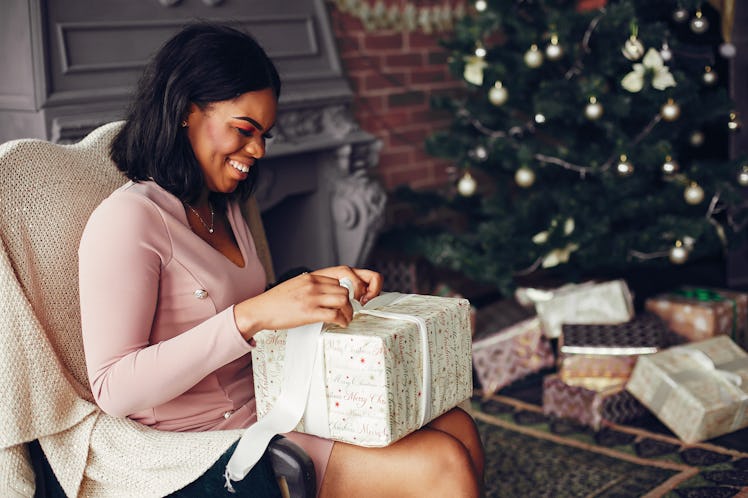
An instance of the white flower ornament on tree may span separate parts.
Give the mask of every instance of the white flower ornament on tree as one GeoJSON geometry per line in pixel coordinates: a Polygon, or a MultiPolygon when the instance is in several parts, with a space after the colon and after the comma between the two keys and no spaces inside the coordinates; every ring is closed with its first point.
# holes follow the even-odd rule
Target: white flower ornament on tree
{"type": "Polygon", "coordinates": [[[483,57],[475,56],[468,56],[464,58],[466,63],[464,67],[464,71],[463,76],[466,81],[477,86],[483,85],[483,77],[484,69],[488,66],[483,57]]]}
{"type": "Polygon", "coordinates": [[[661,91],[667,88],[676,86],[675,80],[665,63],[660,53],[653,48],[650,48],[645,55],[641,63],[637,63],[633,65],[633,71],[627,74],[621,81],[623,88],[630,92],[635,93],[641,91],[644,86],[646,76],[650,73],[652,79],[651,83],[654,88],[661,91]]]}

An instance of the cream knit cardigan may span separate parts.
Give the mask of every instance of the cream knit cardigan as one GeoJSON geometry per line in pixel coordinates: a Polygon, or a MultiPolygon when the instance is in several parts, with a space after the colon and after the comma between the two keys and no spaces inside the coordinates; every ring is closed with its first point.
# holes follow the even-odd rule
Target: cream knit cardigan
{"type": "MultiPolygon", "coordinates": [[[[91,212],[107,195],[126,181],[108,158],[109,143],[122,123],[111,123],[98,128],[76,145],[58,145],[38,140],[16,140],[0,145],[0,497],[29,497],[34,495],[34,474],[30,464],[26,443],[37,438],[66,494],[71,497],[84,496],[162,496],[185,486],[203,473],[242,434],[241,430],[194,433],[178,433],[157,431],[124,418],[116,418],[103,413],[93,402],[86,373],[80,329],[77,250],[81,233],[91,212]]],[[[271,280],[273,276],[267,245],[256,205],[252,203],[246,211],[259,254],[271,280]]]]}

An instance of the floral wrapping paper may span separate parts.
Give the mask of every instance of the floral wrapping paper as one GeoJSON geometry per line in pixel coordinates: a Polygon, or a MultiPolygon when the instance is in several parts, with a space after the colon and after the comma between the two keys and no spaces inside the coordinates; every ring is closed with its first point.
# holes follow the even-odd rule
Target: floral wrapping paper
{"type": "Polygon", "coordinates": [[[474,340],[472,348],[473,365],[484,396],[488,396],[517,380],[546,368],[554,366],[555,358],[548,341],[544,336],[542,327],[538,317],[531,317],[489,335],[484,335],[480,339],[474,340]]]}
{"type": "MultiPolygon", "coordinates": [[[[330,435],[331,439],[361,446],[379,447],[386,446],[420,428],[419,409],[423,379],[423,368],[420,332],[413,322],[357,314],[346,329],[331,325],[322,332],[321,341],[324,352],[324,373],[330,435]]],[[[470,303],[465,299],[410,294],[405,300],[379,308],[384,311],[422,317],[427,325],[431,372],[431,420],[451,409],[472,395],[470,303]]],[[[257,345],[252,354],[258,417],[262,417],[269,412],[280,393],[285,353],[286,331],[262,331],[255,336],[257,345]]],[[[305,432],[303,418],[296,430],[305,432]]]]}
{"type": "Polygon", "coordinates": [[[727,336],[723,335],[705,340],[672,347],[657,353],[640,357],[625,388],[644,404],[669,428],[681,439],[688,443],[698,442],[732,432],[748,425],[748,355],[727,336]]]}
{"type": "Polygon", "coordinates": [[[639,417],[647,413],[647,409],[620,385],[599,390],[589,389],[585,387],[566,384],[557,374],[545,376],[543,383],[543,412],[547,415],[575,421],[580,424],[591,427],[595,430],[599,430],[603,422],[624,423],[639,417]]]}
{"type": "Polygon", "coordinates": [[[666,293],[647,299],[644,307],[649,311],[658,315],[667,323],[669,329],[688,341],[696,342],[721,334],[727,334],[739,345],[744,348],[748,348],[748,293],[712,288],[698,289],[690,287],[684,287],[673,293],[666,293]],[[701,290],[705,297],[688,297],[688,294],[698,296],[701,290]]]}
{"type": "Polygon", "coordinates": [[[550,338],[558,338],[562,332],[562,325],[566,323],[587,324],[603,324],[620,323],[628,321],[633,317],[633,301],[629,288],[624,280],[613,280],[599,283],[588,283],[562,289],[549,293],[547,300],[539,300],[535,302],[535,308],[542,321],[545,334],[550,338]]]}

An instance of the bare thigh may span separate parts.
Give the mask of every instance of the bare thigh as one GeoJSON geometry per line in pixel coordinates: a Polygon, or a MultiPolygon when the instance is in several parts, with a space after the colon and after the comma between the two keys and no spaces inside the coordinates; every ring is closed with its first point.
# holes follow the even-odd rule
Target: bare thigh
{"type": "Polygon", "coordinates": [[[334,444],[320,492],[320,498],[333,498],[353,496],[358,498],[373,497],[431,497],[474,498],[480,495],[480,479],[477,475],[470,451],[461,441],[447,432],[427,426],[384,448],[367,448],[338,442],[334,444]]]}

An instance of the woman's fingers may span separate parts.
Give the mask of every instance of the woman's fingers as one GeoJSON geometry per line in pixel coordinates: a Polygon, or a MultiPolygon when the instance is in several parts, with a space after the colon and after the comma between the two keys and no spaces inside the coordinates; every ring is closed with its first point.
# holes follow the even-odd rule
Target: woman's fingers
{"type": "Polygon", "coordinates": [[[353,271],[361,281],[365,283],[361,292],[358,296],[359,301],[363,304],[380,294],[382,288],[383,280],[381,274],[372,270],[355,268],[351,271],[353,271]]]}

